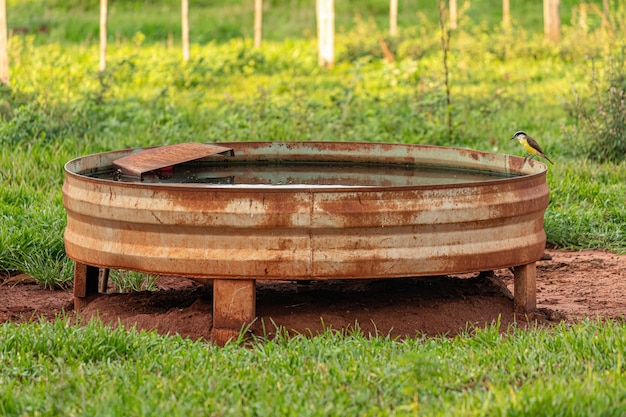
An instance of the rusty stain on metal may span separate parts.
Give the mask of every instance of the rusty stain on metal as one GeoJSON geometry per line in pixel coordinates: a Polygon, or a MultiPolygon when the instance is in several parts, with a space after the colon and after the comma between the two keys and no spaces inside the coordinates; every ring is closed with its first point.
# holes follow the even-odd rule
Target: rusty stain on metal
{"type": "Polygon", "coordinates": [[[120,170],[122,175],[137,177],[141,177],[144,173],[161,169],[165,169],[174,165],[199,159],[212,155],[219,154],[225,154],[234,155],[232,148],[209,144],[189,142],[185,143],[151,148],[137,152],[134,152],[113,161],[113,167],[120,170]]]}
{"type": "MultiPolygon", "coordinates": [[[[233,297],[239,289],[231,280],[250,282],[255,279],[321,280],[339,278],[384,278],[426,276],[482,271],[532,264],[542,256],[546,238],[542,222],[549,199],[545,164],[519,157],[461,149],[429,146],[396,144],[311,142],[294,143],[268,142],[260,143],[238,142],[219,145],[235,150],[237,161],[363,162],[472,169],[514,175],[510,177],[461,184],[343,187],[323,186],[264,187],[200,184],[120,182],[85,175],[134,153],[131,149],[81,157],[67,163],[62,199],[67,212],[65,243],[67,256],[82,264],[204,279],[229,280],[228,292],[233,297]]],[[[242,315],[249,316],[249,306],[244,307],[242,315]]],[[[533,300],[532,293],[518,299],[533,300]]],[[[230,317],[228,311],[222,311],[222,319],[230,317]]],[[[229,305],[224,299],[219,305],[229,305]]]]}

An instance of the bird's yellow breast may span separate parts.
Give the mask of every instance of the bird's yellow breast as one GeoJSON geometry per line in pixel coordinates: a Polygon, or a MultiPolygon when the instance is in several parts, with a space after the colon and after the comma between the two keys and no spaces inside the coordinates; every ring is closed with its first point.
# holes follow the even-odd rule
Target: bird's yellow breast
{"type": "Polygon", "coordinates": [[[519,141],[526,151],[530,154],[539,155],[540,153],[534,148],[529,144],[526,138],[522,138],[524,139],[519,139],[519,141]]]}

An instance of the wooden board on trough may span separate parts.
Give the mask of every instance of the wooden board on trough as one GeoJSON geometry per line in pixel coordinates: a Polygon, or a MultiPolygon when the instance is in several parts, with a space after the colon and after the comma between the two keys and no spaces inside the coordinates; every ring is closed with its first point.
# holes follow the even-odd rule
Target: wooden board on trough
{"type": "Polygon", "coordinates": [[[209,156],[219,154],[234,156],[234,152],[232,148],[209,144],[190,142],[152,148],[137,152],[131,154],[113,161],[113,166],[121,171],[121,174],[127,176],[140,177],[145,173],[152,171],[203,158],[209,156]]]}

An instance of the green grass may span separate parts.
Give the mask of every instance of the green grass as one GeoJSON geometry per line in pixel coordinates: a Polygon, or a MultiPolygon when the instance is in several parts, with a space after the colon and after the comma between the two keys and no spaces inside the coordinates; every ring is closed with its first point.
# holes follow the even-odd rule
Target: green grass
{"type": "Polygon", "coordinates": [[[62,167],[69,159],[90,153],[116,149],[190,141],[260,140],[301,141],[317,140],[425,143],[523,155],[521,147],[507,139],[517,130],[524,129],[539,140],[547,154],[557,163],[547,173],[552,196],[545,223],[549,243],[567,248],[598,248],[626,251],[624,211],[624,164],[604,164],[586,160],[585,149],[591,138],[583,136],[577,117],[574,86],[581,98],[589,97],[594,91],[587,81],[593,60],[600,76],[609,63],[611,37],[593,32],[587,44],[575,43],[579,33],[574,29],[565,29],[563,44],[558,47],[545,44],[540,36],[528,35],[520,28],[488,38],[479,33],[465,30],[453,35],[450,63],[453,133],[448,132],[442,64],[436,22],[422,24],[427,33],[407,30],[392,47],[397,59],[393,64],[380,59],[377,42],[368,43],[369,23],[358,24],[348,35],[338,37],[338,62],[333,70],[318,68],[314,42],[308,39],[265,43],[259,51],[252,48],[249,41],[237,40],[192,47],[192,60],[184,66],[166,45],[148,42],[141,34],[110,49],[107,72],[98,75],[96,45],[62,43],[38,44],[31,38],[11,38],[12,87],[0,90],[0,143],[3,149],[0,159],[0,179],[5,186],[0,189],[0,269],[24,270],[51,287],[67,284],[71,270],[62,265],[64,214],[61,202],[62,167]],[[511,42],[521,36],[526,42],[511,42]]]}
{"type": "Polygon", "coordinates": [[[238,342],[221,348],[176,337],[168,337],[122,328],[109,329],[94,321],[76,327],[66,319],[58,319],[51,323],[5,324],[0,327],[0,411],[5,416],[32,415],[169,415],[173,416],[204,415],[414,415],[443,416],[494,415],[574,416],[589,415],[621,416],[626,412],[626,368],[623,355],[626,350],[626,326],[610,321],[586,321],[572,326],[560,325],[553,329],[519,330],[512,328],[503,333],[497,324],[455,338],[394,340],[382,337],[369,339],[357,331],[347,335],[328,330],[321,336],[287,338],[280,336],[270,342],[255,341],[243,349],[238,342]]]}
{"type": "Polygon", "coordinates": [[[559,172],[558,181],[551,182],[552,202],[546,214],[545,228],[551,242],[564,247],[579,248],[614,248],[623,251],[626,240],[626,211],[624,181],[626,177],[626,164],[596,164],[586,160],[566,162],[559,172]]]}
{"type": "MultiPolygon", "coordinates": [[[[331,70],[317,67],[313,4],[299,0],[266,1],[264,44],[259,51],[251,48],[251,2],[216,2],[192,0],[192,60],[182,65],[177,44],[169,45],[168,36],[179,41],[178,0],[111,2],[108,67],[104,74],[97,74],[97,2],[25,0],[8,0],[9,26],[30,28],[31,32],[10,39],[11,87],[0,90],[0,269],[25,271],[49,287],[69,285],[72,265],[64,256],[62,235],[66,220],[61,198],[64,163],[77,156],[109,150],[189,141],[316,140],[426,143],[524,155],[518,145],[507,138],[522,128],[538,139],[555,164],[549,168],[550,203],[544,221],[549,242],[564,248],[599,248],[626,252],[626,164],[591,161],[585,155],[593,140],[580,125],[574,90],[586,103],[593,103],[604,90],[589,84],[593,59],[600,84],[605,80],[611,57],[619,52],[626,23],[624,5],[612,0],[614,34],[598,30],[598,16],[590,16],[591,31],[584,32],[569,23],[578,0],[562,0],[563,42],[557,46],[543,41],[540,2],[527,0],[512,3],[514,26],[509,34],[499,30],[500,0],[475,0],[461,18],[461,30],[452,34],[449,60],[452,106],[447,109],[436,7],[420,2],[400,2],[400,34],[392,39],[387,34],[387,0],[337,2],[337,63],[331,70]],[[395,58],[394,64],[383,60],[378,39],[386,41],[395,58]],[[453,132],[448,132],[447,111],[453,114],[453,132]],[[32,33],[45,25],[49,33],[32,33]]],[[[122,328],[109,329],[96,322],[77,324],[63,317],[51,322],[0,325],[0,415],[485,415],[616,416],[626,414],[625,377],[626,326],[622,322],[596,321],[525,331],[510,328],[504,335],[496,325],[453,338],[394,340],[328,332],[320,336],[258,340],[243,348],[240,342],[221,347],[122,328]]],[[[150,277],[120,274],[121,289],[150,285],[150,277]]]]}
{"type": "Polygon", "coordinates": [[[111,272],[110,279],[116,287],[117,291],[123,292],[154,291],[158,289],[156,282],[158,276],[135,271],[113,270],[111,272]]]}
{"type": "Polygon", "coordinates": [[[576,121],[562,105],[568,102],[568,85],[580,82],[581,67],[557,59],[547,73],[542,62],[530,64],[526,73],[516,72],[522,59],[489,63],[490,72],[480,74],[468,58],[460,55],[454,63],[452,80],[454,135],[449,140],[437,56],[405,60],[393,65],[373,59],[341,63],[332,71],[317,69],[313,57],[292,67],[283,50],[296,56],[307,55],[308,42],[267,46],[262,52],[251,52],[242,41],[199,51],[207,56],[197,58],[180,72],[177,58],[159,59],[160,46],[127,47],[133,54],[111,54],[111,73],[102,87],[83,61],[64,63],[69,71],[59,71],[44,57],[88,54],[84,47],[26,46],[24,52],[39,71],[32,73],[26,65],[14,67],[14,89],[6,99],[11,112],[0,127],[2,148],[0,178],[5,185],[0,191],[0,268],[30,272],[49,285],[62,285],[70,278],[64,273],[58,275],[58,283],[45,274],[45,256],[50,256],[50,273],[68,270],[55,264],[62,249],[62,233],[65,219],[60,197],[64,162],[84,154],[114,149],[188,141],[255,140],[307,140],[378,141],[448,145],[522,155],[522,150],[508,140],[513,131],[524,128],[539,139],[547,154],[557,163],[549,170],[548,182],[551,189],[551,203],[546,214],[547,241],[566,248],[603,248],[622,251],[626,248],[624,212],[624,164],[602,164],[586,161],[578,144],[576,121]],[[257,59],[210,61],[210,54],[238,56],[249,52],[257,59]],[[469,67],[466,80],[454,67],[469,67]],[[497,73],[511,74],[508,80],[498,79],[497,73]],[[534,86],[522,94],[521,84],[534,86]],[[76,91],[68,87],[72,84],[82,86],[76,91]]]}

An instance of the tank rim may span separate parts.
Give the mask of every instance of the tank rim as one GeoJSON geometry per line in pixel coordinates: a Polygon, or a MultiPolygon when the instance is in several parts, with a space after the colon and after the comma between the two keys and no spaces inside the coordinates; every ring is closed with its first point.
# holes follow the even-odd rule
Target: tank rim
{"type": "MultiPolygon", "coordinates": [[[[423,185],[373,186],[340,186],[326,185],[322,187],[316,187],[296,185],[284,185],[273,187],[264,187],[240,185],[235,187],[227,184],[173,183],[120,182],[111,180],[86,176],[72,169],[72,165],[76,165],[79,161],[103,155],[118,153],[124,154],[143,149],[150,149],[161,145],[100,152],[73,158],[64,164],[65,175],[84,181],[100,184],[116,184],[124,187],[175,190],[206,192],[215,190],[221,192],[240,192],[248,190],[258,190],[262,188],[264,192],[309,192],[313,193],[326,192],[363,192],[425,190],[483,187],[498,185],[504,182],[512,182],[527,181],[546,176],[548,165],[540,161],[513,155],[482,151],[466,148],[419,144],[412,144],[384,142],[349,142],[315,141],[307,142],[285,141],[241,141],[239,142],[214,142],[223,145],[248,145],[252,146],[281,144],[287,147],[292,146],[310,145],[314,147],[333,145],[344,145],[383,146],[430,149],[442,149],[452,152],[470,152],[484,157],[501,158],[506,166],[519,166],[523,169],[516,171],[517,176],[449,184],[423,185]],[[535,172],[523,172],[530,170],[535,172]]],[[[432,164],[436,167],[447,167],[444,165],[432,164]]],[[[498,171],[492,170],[492,172],[504,172],[504,170],[498,171]]],[[[481,170],[487,172],[491,170],[481,170]]]]}

